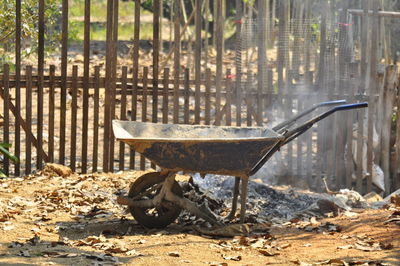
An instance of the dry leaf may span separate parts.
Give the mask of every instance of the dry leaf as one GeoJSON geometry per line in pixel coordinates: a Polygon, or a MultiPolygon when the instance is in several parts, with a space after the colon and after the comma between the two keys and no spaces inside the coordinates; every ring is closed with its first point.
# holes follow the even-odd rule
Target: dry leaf
{"type": "Polygon", "coordinates": [[[344,246],[338,246],[337,249],[351,249],[355,247],[352,245],[346,245],[344,246]]]}
{"type": "Polygon", "coordinates": [[[330,260],[323,262],[326,264],[341,265],[345,266],[349,265],[348,263],[343,260],[339,259],[330,259],[330,260]]]}
{"type": "Polygon", "coordinates": [[[236,256],[230,256],[222,255],[222,256],[225,260],[240,261],[241,261],[242,257],[240,255],[236,256]]]}
{"type": "Polygon", "coordinates": [[[113,246],[105,249],[103,250],[110,253],[124,253],[128,251],[128,249],[124,247],[117,247],[113,246]]]}
{"type": "Polygon", "coordinates": [[[291,244],[289,243],[285,243],[280,246],[281,249],[285,249],[291,246],[291,244]]]}
{"type": "Polygon", "coordinates": [[[138,252],[134,249],[130,250],[125,253],[127,256],[144,256],[144,255],[138,252]]]}
{"type": "Polygon", "coordinates": [[[293,261],[291,262],[297,265],[304,266],[311,266],[313,265],[305,262],[303,262],[299,260],[295,260],[297,261],[293,261]]]}
{"type": "Polygon", "coordinates": [[[271,250],[263,249],[259,249],[258,252],[265,256],[275,256],[280,254],[276,252],[274,252],[271,250]]]}
{"type": "Polygon", "coordinates": [[[180,254],[177,252],[168,252],[168,256],[175,257],[180,257],[180,254]]]}

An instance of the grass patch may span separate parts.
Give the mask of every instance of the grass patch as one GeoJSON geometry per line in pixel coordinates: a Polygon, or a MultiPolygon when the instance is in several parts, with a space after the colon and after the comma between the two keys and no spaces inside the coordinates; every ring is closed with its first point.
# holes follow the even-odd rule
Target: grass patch
{"type": "MultiPolygon", "coordinates": [[[[106,21],[107,13],[107,1],[103,0],[91,0],[91,6],[90,10],[91,14],[91,21],[106,21]]],[[[119,1],[119,17],[120,21],[125,21],[129,19],[133,21],[133,17],[135,4],[133,1],[119,1]]],[[[69,16],[74,19],[75,18],[79,18],[84,16],[85,2],[84,0],[73,0],[69,8],[69,16]]],[[[145,13],[148,11],[141,10],[145,13]]]]}
{"type": "MultiPolygon", "coordinates": [[[[93,22],[90,26],[90,40],[105,41],[106,39],[106,22],[93,22]]],[[[129,40],[133,39],[134,33],[134,23],[120,23],[118,27],[118,40],[129,40]]],[[[71,31],[74,34],[70,34],[70,40],[75,41],[80,41],[84,39],[84,22],[78,21],[71,21],[70,24],[71,31]]],[[[152,39],[153,33],[153,24],[149,23],[143,23],[140,28],[140,39],[145,40],[152,39]]]]}
{"type": "MultiPolygon", "coordinates": [[[[102,41],[106,40],[106,29],[107,7],[107,1],[103,0],[91,0],[91,15],[90,36],[91,40],[98,40],[102,41]]],[[[125,1],[127,2],[119,1],[119,15],[118,38],[120,40],[132,40],[134,33],[134,13],[135,3],[132,1],[125,1]]],[[[84,23],[83,19],[84,17],[85,0],[73,0],[69,8],[69,27],[70,31],[69,38],[73,41],[80,41],[84,39],[84,23]]],[[[140,30],[140,39],[151,39],[152,37],[153,23],[141,23],[140,30]]],[[[141,15],[152,14],[147,11],[142,9],[141,11],[141,15]]]]}

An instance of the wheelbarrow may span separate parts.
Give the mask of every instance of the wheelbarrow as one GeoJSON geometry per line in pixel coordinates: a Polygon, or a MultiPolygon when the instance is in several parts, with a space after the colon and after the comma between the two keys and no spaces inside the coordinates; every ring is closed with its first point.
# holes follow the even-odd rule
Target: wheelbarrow
{"type": "Polygon", "coordinates": [[[286,121],[270,129],[261,127],[246,127],[200,125],[162,124],[143,122],[113,120],[113,132],[117,139],[129,145],[136,151],[158,166],[161,170],[157,172],[146,173],[134,181],[131,185],[127,196],[120,196],[116,199],[119,204],[126,205],[133,216],[141,225],[150,228],[163,228],[173,222],[179,215],[183,208],[194,215],[207,221],[213,225],[221,225],[225,221],[231,221],[236,215],[239,187],[241,182],[240,205],[240,223],[244,222],[245,218],[248,184],[249,177],[253,175],[283,146],[302,134],[319,121],[338,111],[368,107],[368,103],[345,104],[344,100],[318,103],[309,109],[286,121]],[[188,173],[213,174],[235,176],[235,182],[233,192],[232,209],[226,218],[217,217],[209,208],[205,202],[200,206],[184,197],[180,186],[175,179],[176,174],[181,171],[188,173]],[[292,129],[291,129],[298,119],[321,107],[338,105],[292,129]]]}

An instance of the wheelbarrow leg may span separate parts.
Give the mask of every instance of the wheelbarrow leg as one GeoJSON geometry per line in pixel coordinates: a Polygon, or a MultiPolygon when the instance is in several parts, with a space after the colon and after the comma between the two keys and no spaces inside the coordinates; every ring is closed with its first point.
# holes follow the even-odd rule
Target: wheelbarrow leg
{"type": "Polygon", "coordinates": [[[232,220],[235,216],[237,208],[237,203],[239,191],[240,179],[240,177],[235,177],[235,182],[233,190],[233,194],[232,207],[230,213],[226,216],[225,220],[228,221],[232,220]]]}
{"type": "Polygon", "coordinates": [[[245,221],[246,207],[248,188],[248,183],[249,177],[245,176],[247,177],[242,177],[242,181],[241,196],[241,206],[240,219],[240,223],[244,223],[245,221]]]}

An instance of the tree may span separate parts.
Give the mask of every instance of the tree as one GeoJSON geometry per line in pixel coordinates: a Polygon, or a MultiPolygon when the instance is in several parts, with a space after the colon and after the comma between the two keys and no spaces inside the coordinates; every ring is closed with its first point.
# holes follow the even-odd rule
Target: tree
{"type": "MultiPolygon", "coordinates": [[[[8,63],[12,66],[12,56],[15,45],[15,38],[16,26],[15,22],[16,16],[16,0],[2,0],[0,3],[0,20],[1,24],[0,31],[0,64],[8,63]]],[[[26,57],[37,51],[38,27],[38,0],[21,0],[21,40],[23,48],[21,52],[22,57],[26,57]]],[[[61,1],[59,0],[46,0],[45,17],[45,23],[47,31],[45,35],[47,51],[53,50],[58,47],[61,34],[53,29],[57,29],[57,23],[61,15],[60,5],[61,1]]]]}

